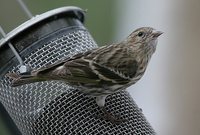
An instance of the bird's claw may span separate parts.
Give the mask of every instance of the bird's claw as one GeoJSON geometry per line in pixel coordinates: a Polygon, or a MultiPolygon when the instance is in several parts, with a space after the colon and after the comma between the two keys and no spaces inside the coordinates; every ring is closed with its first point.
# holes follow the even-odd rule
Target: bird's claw
{"type": "Polygon", "coordinates": [[[113,114],[104,114],[103,119],[109,121],[114,124],[122,124],[120,123],[127,121],[125,120],[120,118],[112,115],[113,114]]]}
{"type": "Polygon", "coordinates": [[[101,115],[100,118],[104,118],[103,119],[110,122],[114,124],[121,124],[122,122],[126,122],[126,120],[124,119],[122,119],[111,114],[112,113],[107,112],[105,108],[102,108],[102,109],[104,113],[104,115],[101,115]]]}

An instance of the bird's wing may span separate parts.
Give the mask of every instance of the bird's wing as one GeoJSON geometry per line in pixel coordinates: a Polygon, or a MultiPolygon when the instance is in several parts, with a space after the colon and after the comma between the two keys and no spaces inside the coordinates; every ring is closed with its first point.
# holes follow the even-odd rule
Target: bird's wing
{"type": "Polygon", "coordinates": [[[37,75],[40,76],[49,76],[53,78],[61,80],[65,80],[69,82],[78,83],[87,83],[96,85],[97,83],[100,84],[105,84],[109,85],[118,84],[124,84],[128,83],[135,74],[137,69],[137,63],[135,60],[131,60],[128,55],[129,54],[122,54],[125,52],[120,53],[123,49],[124,48],[119,49],[118,48],[116,52],[113,52],[113,45],[111,46],[107,46],[101,47],[95,50],[93,50],[83,54],[79,54],[75,57],[72,59],[55,64],[37,71],[37,75]]]}
{"type": "Polygon", "coordinates": [[[76,55],[71,58],[65,59],[66,60],[61,60],[53,64],[51,64],[36,70],[33,70],[31,74],[32,76],[36,76],[39,78],[45,78],[48,80],[65,80],[66,82],[77,83],[99,83],[100,79],[99,78],[89,67],[89,62],[82,59],[85,56],[97,49],[94,49],[83,53],[80,53],[76,55]]]}
{"type": "Polygon", "coordinates": [[[75,59],[72,63],[68,63],[68,61],[65,65],[70,71],[74,77],[77,76],[75,77],[82,75],[83,78],[90,78],[96,80],[97,80],[101,83],[107,83],[108,85],[119,84],[125,84],[131,81],[131,79],[135,76],[138,69],[138,63],[132,55],[132,52],[127,51],[127,48],[122,45],[123,46],[120,46],[116,44],[117,45],[104,46],[92,51],[86,55],[85,55],[79,59],[75,59]],[[80,72],[76,71],[78,70],[82,71],[80,72]]]}
{"type": "Polygon", "coordinates": [[[73,77],[72,78],[78,77],[80,79],[79,77],[84,80],[84,78],[86,79],[90,79],[98,81],[98,83],[106,83],[107,85],[120,84],[125,84],[131,81],[131,79],[135,76],[138,69],[138,63],[135,59],[132,54],[132,52],[127,51],[127,48],[122,45],[120,47],[117,43],[116,45],[104,46],[90,52],[80,58],[67,62],[65,64],[66,69],[63,70],[63,76],[67,76],[66,72],[70,72],[73,77]]]}

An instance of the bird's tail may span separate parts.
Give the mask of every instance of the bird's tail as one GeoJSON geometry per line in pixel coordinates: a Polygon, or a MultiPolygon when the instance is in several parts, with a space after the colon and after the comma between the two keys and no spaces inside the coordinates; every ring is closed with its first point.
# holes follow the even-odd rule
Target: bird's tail
{"type": "Polygon", "coordinates": [[[29,75],[21,75],[14,73],[8,73],[5,75],[13,80],[11,86],[14,87],[20,86],[26,84],[28,84],[36,82],[45,81],[44,79],[38,79],[38,77],[37,76],[29,75]]]}

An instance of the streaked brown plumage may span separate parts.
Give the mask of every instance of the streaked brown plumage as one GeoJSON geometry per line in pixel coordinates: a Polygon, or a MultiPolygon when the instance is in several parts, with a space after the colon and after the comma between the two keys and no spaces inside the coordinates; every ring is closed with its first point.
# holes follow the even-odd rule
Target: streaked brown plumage
{"type": "Polygon", "coordinates": [[[157,37],[162,34],[162,32],[156,31],[152,28],[148,27],[143,27],[136,30],[132,33],[123,41],[121,43],[104,46],[98,48],[87,52],[79,54],[70,59],[67,59],[40,69],[33,70],[30,75],[18,75],[15,73],[8,73],[7,76],[13,79],[13,86],[17,86],[31,83],[35,82],[53,80],[60,80],[65,82],[78,88],[85,93],[92,96],[96,97],[96,102],[100,107],[104,107],[105,103],[106,96],[107,96],[117,91],[122,90],[137,82],[141,78],[145,71],[148,63],[152,55],[155,51],[157,42],[157,37]]]}

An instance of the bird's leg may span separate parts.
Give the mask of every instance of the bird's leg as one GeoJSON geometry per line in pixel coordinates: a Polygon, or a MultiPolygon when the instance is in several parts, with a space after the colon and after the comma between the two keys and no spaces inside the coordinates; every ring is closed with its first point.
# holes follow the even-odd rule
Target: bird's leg
{"type": "Polygon", "coordinates": [[[125,121],[125,120],[118,118],[117,118],[110,113],[105,109],[105,100],[107,96],[99,96],[97,97],[96,98],[96,102],[98,105],[102,110],[104,114],[103,119],[104,119],[111,122],[112,123],[116,124],[120,124],[121,122],[125,121]]]}

